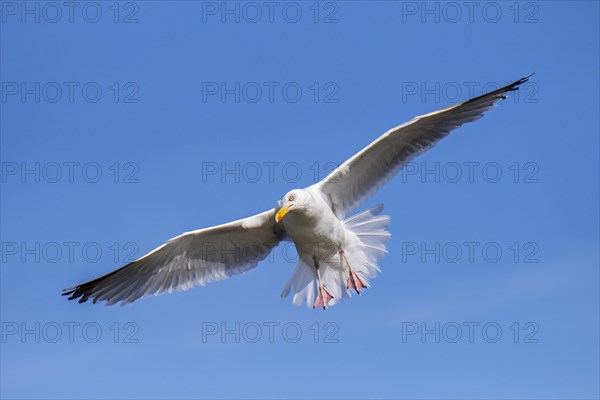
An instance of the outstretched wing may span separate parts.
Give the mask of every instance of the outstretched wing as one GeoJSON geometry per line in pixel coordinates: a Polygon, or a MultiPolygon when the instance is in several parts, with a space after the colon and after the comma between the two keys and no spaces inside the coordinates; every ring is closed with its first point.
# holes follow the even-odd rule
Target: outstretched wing
{"type": "Polygon", "coordinates": [[[123,306],[142,297],[180,290],[186,290],[198,285],[203,285],[208,282],[222,280],[256,267],[285,236],[282,225],[275,223],[275,208],[251,217],[218,226],[185,233],[172,239],[141,258],[115,271],[96,279],[65,290],[64,295],[70,295],[69,300],[78,299],[80,303],[92,299],[94,303],[105,300],[108,306],[120,302],[123,306]]]}
{"type": "Polygon", "coordinates": [[[494,107],[496,102],[507,97],[505,93],[516,90],[532,75],[529,75],[502,88],[439,111],[420,116],[387,132],[345,162],[321,181],[313,185],[325,194],[337,216],[341,218],[356,208],[392,178],[411,159],[430,148],[454,129],[466,123],[475,121],[483,116],[484,112],[494,107]]]}

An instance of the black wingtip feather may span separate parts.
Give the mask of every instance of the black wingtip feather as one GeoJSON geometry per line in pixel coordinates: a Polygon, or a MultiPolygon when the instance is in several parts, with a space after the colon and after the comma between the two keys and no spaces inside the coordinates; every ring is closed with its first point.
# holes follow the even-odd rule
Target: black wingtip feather
{"type": "Polygon", "coordinates": [[[509,90],[511,91],[518,90],[519,85],[520,85],[528,81],[530,77],[534,75],[536,73],[534,72],[531,73],[520,79],[509,85],[507,85],[511,88],[509,90]]]}
{"type": "Polygon", "coordinates": [[[468,100],[463,104],[475,102],[485,98],[489,98],[495,96],[499,99],[503,100],[507,98],[504,94],[508,92],[519,90],[519,86],[528,81],[529,79],[535,73],[530,73],[524,77],[512,83],[498,89],[473,98],[468,100]]]}
{"type": "MultiPolygon", "coordinates": [[[[102,282],[106,279],[112,276],[125,268],[135,263],[135,261],[121,268],[111,272],[105,275],[88,282],[86,282],[71,288],[63,289],[62,295],[65,296],[70,295],[67,300],[74,300],[79,299],[78,302],[81,303],[87,302],[91,296],[94,296],[97,290],[98,284],[102,282]]],[[[96,303],[96,298],[94,298],[94,303],[96,303]]]]}

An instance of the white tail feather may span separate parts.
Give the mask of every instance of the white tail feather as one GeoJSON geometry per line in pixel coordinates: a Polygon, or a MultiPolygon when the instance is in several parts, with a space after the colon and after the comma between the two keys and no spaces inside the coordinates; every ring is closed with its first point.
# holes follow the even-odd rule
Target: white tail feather
{"type": "MultiPolygon", "coordinates": [[[[333,305],[340,299],[349,298],[353,293],[346,287],[349,275],[348,264],[369,287],[369,279],[375,277],[380,270],[377,263],[386,253],[386,244],[391,236],[387,230],[390,220],[389,216],[379,215],[384,208],[381,204],[344,220],[343,224],[346,229],[346,238],[343,245],[344,257],[337,257],[327,261],[319,260],[319,268],[323,283],[333,296],[333,300],[329,301],[329,306],[333,305]]],[[[293,305],[299,305],[305,303],[308,307],[312,307],[318,293],[318,282],[316,270],[313,266],[300,259],[291,276],[281,293],[281,297],[287,297],[293,289],[293,305]]]]}

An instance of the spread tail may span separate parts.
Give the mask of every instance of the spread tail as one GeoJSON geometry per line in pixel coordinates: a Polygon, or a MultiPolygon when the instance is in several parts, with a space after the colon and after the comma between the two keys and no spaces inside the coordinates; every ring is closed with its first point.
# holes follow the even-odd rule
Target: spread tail
{"type": "MultiPolygon", "coordinates": [[[[352,294],[347,285],[349,274],[348,264],[357,275],[369,286],[369,280],[375,277],[380,270],[377,263],[386,253],[386,243],[392,235],[386,230],[390,221],[390,217],[386,215],[380,215],[384,206],[380,204],[344,220],[343,224],[346,229],[346,238],[343,245],[344,253],[343,257],[332,257],[325,261],[319,260],[319,268],[323,283],[334,297],[327,305],[331,306],[342,298],[349,298],[352,294]]],[[[309,307],[313,307],[318,293],[318,281],[315,267],[308,264],[301,258],[281,293],[281,297],[286,297],[293,292],[292,301],[294,305],[300,305],[304,303],[309,307]]]]}

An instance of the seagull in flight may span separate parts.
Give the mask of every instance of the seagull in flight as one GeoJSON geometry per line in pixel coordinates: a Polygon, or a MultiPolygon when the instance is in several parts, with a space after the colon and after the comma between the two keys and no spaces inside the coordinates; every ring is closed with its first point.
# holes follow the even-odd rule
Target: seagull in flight
{"type": "Polygon", "coordinates": [[[299,256],[299,261],[281,294],[282,298],[292,294],[292,304],[324,309],[369,287],[370,282],[380,271],[378,264],[386,252],[386,244],[391,235],[387,230],[390,218],[381,214],[383,206],[379,205],[349,217],[351,213],[391,179],[407,162],[430,148],[456,128],[480,118],[509,92],[516,90],[529,79],[529,75],[504,87],[441,110],[417,117],[388,131],[342,164],[321,181],[306,188],[290,190],[272,209],[250,217],[221,225],[188,232],[174,238],[135,261],[96,279],[64,290],[69,300],[100,302],[125,305],[147,296],[186,290],[198,285],[226,279],[254,268],[282,241],[293,241],[299,256]]]}

